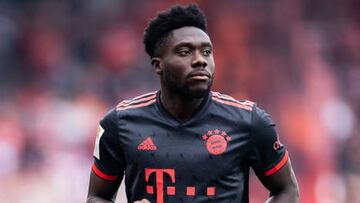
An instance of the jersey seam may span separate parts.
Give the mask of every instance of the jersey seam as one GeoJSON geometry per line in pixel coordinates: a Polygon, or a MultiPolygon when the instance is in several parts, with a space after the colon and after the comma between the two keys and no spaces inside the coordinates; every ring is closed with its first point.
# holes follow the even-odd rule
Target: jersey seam
{"type": "MultiPolygon", "coordinates": [[[[119,119],[120,115],[120,111],[116,111],[116,133],[117,137],[119,136],[119,132],[120,132],[119,128],[120,118],[119,119]]],[[[124,164],[123,162],[124,166],[126,166],[127,161],[125,156],[125,152],[123,150],[123,146],[121,142],[120,143],[121,148],[120,148],[122,159],[125,163],[124,164]]],[[[125,167],[123,168],[125,169],[125,167]]]]}
{"type": "MultiPolygon", "coordinates": [[[[254,151],[255,146],[254,143],[253,137],[254,121],[254,117],[253,113],[254,114],[256,110],[256,106],[254,105],[250,115],[250,131],[249,135],[250,147],[249,153],[250,153],[250,157],[252,157],[252,153],[251,152],[254,151]]],[[[249,164],[253,169],[255,172],[255,167],[250,163],[249,164]]],[[[251,163],[251,160],[250,161],[251,163]]]]}

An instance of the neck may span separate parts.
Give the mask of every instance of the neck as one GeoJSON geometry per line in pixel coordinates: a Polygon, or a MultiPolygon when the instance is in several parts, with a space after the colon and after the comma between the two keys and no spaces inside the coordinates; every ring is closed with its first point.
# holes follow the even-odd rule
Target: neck
{"type": "Polygon", "coordinates": [[[185,122],[183,121],[189,120],[198,109],[203,101],[204,101],[205,97],[198,98],[192,97],[188,95],[180,94],[169,91],[166,89],[162,88],[160,98],[163,105],[166,110],[174,117],[180,121],[185,122]]]}

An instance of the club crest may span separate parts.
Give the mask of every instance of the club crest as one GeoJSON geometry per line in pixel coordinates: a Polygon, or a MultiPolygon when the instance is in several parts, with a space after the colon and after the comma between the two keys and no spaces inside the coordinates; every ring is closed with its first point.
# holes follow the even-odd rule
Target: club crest
{"type": "Polygon", "coordinates": [[[231,141],[231,137],[224,131],[221,131],[217,129],[213,130],[214,131],[209,130],[206,134],[202,135],[202,138],[205,142],[206,148],[210,154],[217,155],[219,155],[225,152],[227,148],[229,140],[230,141],[231,141]]]}

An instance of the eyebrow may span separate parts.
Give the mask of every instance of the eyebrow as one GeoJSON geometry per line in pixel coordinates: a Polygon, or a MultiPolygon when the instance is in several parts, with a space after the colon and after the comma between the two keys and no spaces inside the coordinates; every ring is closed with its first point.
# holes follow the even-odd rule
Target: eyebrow
{"type": "MultiPolygon", "coordinates": [[[[186,42],[181,42],[174,47],[176,49],[182,47],[191,47],[191,48],[195,47],[194,43],[186,42]]],[[[211,47],[212,49],[212,44],[208,42],[202,42],[201,44],[200,42],[200,47],[211,47]]]]}

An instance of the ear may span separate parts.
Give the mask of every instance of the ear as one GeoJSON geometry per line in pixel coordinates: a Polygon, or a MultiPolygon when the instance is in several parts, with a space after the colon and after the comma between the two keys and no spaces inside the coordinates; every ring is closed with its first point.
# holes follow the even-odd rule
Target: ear
{"type": "Polygon", "coordinates": [[[162,63],[160,58],[156,57],[155,57],[151,59],[151,62],[152,66],[157,74],[160,75],[161,75],[163,70],[162,67],[162,63]]]}

